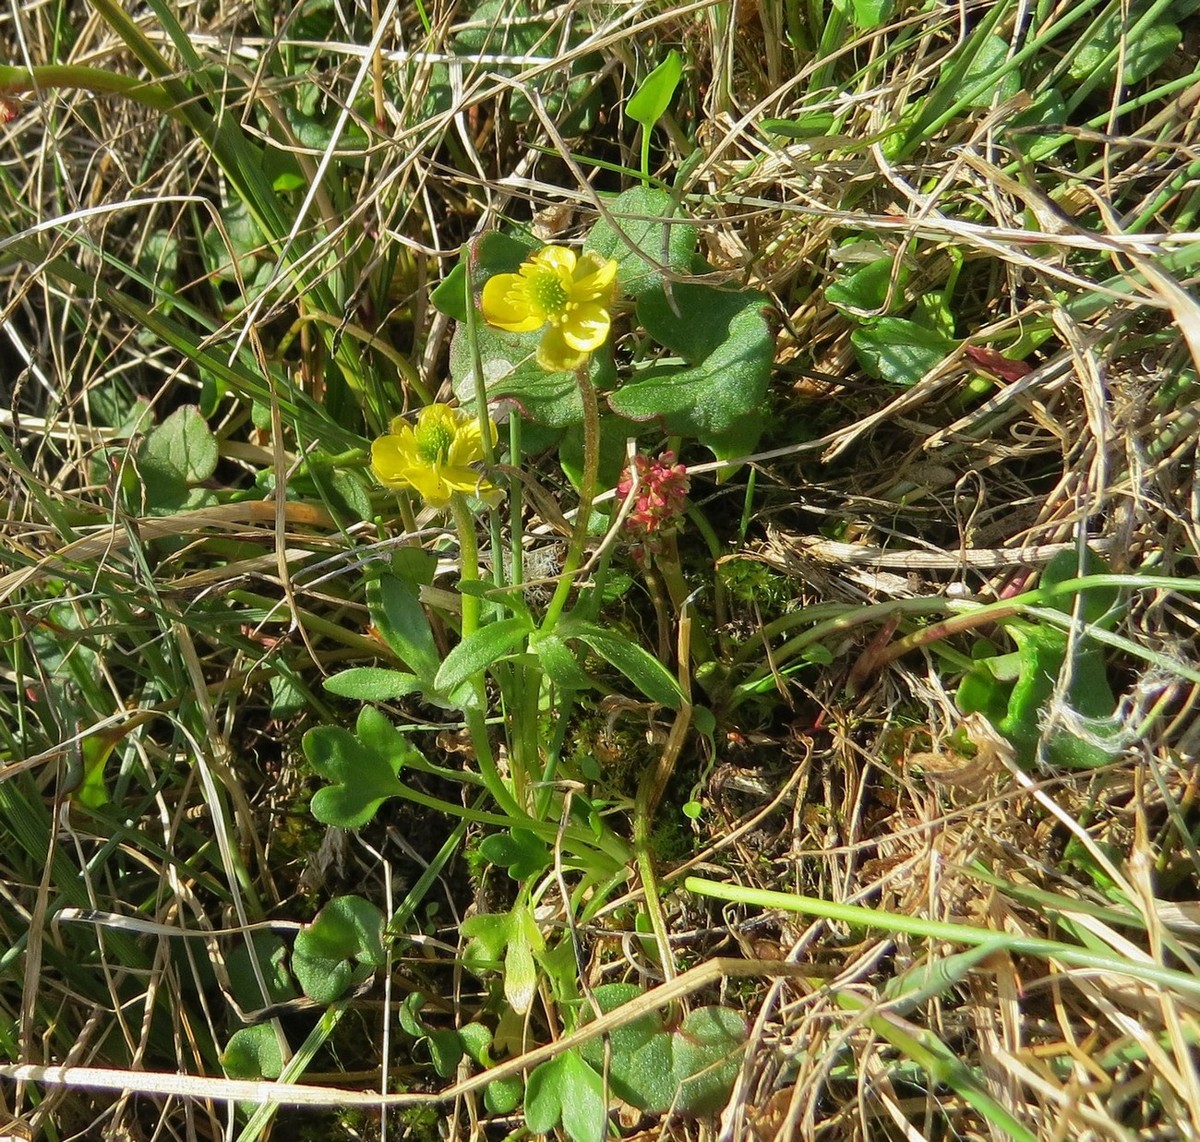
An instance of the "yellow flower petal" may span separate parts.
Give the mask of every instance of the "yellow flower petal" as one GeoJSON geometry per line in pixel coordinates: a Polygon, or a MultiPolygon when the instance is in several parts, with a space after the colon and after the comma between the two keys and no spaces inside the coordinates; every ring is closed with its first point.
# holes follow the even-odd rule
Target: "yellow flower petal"
{"type": "Polygon", "coordinates": [[[530,332],[539,328],[545,323],[546,316],[527,294],[525,279],[517,274],[500,274],[492,277],[485,283],[481,297],[481,309],[488,324],[512,332],[530,332]]]}
{"type": "Polygon", "coordinates": [[[481,302],[484,319],[491,325],[510,332],[524,333],[544,329],[536,357],[540,366],[553,372],[574,369],[585,361],[587,354],[600,348],[611,334],[610,309],[618,263],[589,252],[577,256],[573,249],[550,245],[534,253],[520,268],[519,274],[499,274],[485,282],[481,302]]]}
{"type": "Polygon", "coordinates": [[[579,351],[592,352],[604,344],[608,337],[610,326],[610,319],[606,308],[597,302],[584,302],[577,305],[568,315],[562,326],[562,334],[566,344],[579,351]]]}
{"type": "MultiPolygon", "coordinates": [[[[394,488],[412,488],[432,507],[440,510],[448,506],[456,491],[476,495],[490,502],[499,498],[499,491],[470,466],[483,459],[481,428],[477,417],[445,404],[436,403],[425,407],[418,414],[415,426],[400,418],[393,421],[393,432],[373,440],[371,452],[372,468],[382,484],[394,488]]],[[[493,444],[497,438],[496,426],[488,419],[493,444]]]]}
{"type": "Polygon", "coordinates": [[[574,252],[568,248],[557,246],[546,246],[536,254],[532,260],[537,266],[555,270],[569,281],[575,269],[577,260],[574,252]]]}
{"type": "Polygon", "coordinates": [[[546,329],[539,343],[537,354],[537,362],[544,369],[554,372],[572,370],[583,364],[588,354],[580,351],[568,343],[561,327],[551,325],[546,329]]]}
{"type": "Polygon", "coordinates": [[[403,487],[410,483],[409,472],[421,463],[417,455],[415,438],[409,425],[402,425],[407,432],[384,436],[372,441],[371,462],[373,470],[382,483],[390,487],[403,487]]]}
{"type": "Polygon", "coordinates": [[[576,270],[573,294],[579,300],[597,300],[608,293],[614,281],[617,270],[617,262],[612,259],[603,259],[591,252],[583,255],[576,270]]]}

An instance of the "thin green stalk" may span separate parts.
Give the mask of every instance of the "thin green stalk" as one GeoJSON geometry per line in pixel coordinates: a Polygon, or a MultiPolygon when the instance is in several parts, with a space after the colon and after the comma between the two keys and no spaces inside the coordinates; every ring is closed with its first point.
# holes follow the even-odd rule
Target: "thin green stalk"
{"type": "Polygon", "coordinates": [[[542,630],[547,633],[553,630],[567,602],[575,576],[583,561],[598,478],[600,433],[598,400],[585,363],[575,371],[583,406],[584,461],[577,518],[562,571],[555,591],[542,622],[542,630]]]}
{"type": "Polygon", "coordinates": [[[795,894],[750,888],[694,877],[684,879],[684,887],[697,894],[743,905],[780,910],[828,919],[856,926],[973,946],[989,944],[996,950],[1047,959],[1055,959],[1070,967],[1115,973],[1200,1000],[1200,977],[1155,964],[1147,964],[1112,954],[1095,952],[1048,938],[1021,936],[970,925],[930,920],[907,914],[882,912],[862,906],[833,902],[795,894]]]}

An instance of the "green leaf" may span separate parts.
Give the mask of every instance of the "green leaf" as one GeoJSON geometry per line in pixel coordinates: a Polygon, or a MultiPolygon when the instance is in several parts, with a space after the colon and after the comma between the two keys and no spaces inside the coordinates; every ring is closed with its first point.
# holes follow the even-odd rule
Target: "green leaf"
{"type": "MultiPolygon", "coordinates": [[[[1085,548],[1081,557],[1076,551],[1064,551],[1055,556],[1042,572],[1039,583],[1040,588],[1051,587],[1080,577],[1104,574],[1110,571],[1106,561],[1090,548],[1085,548]]],[[[1081,613],[1085,623],[1111,629],[1118,617],[1117,606],[1120,597],[1117,588],[1108,586],[1092,586],[1079,591],[1082,600],[1081,613]]],[[[1060,595],[1050,600],[1049,604],[1067,615],[1075,612],[1075,595],[1060,595]]]]}
{"type": "Polygon", "coordinates": [[[691,1011],[673,1035],[673,1073],[680,1086],[679,1098],[676,1105],[681,1112],[699,1115],[712,1113],[724,1105],[740,1070],[747,1029],[745,1021],[736,1011],[721,1006],[708,1006],[691,1011]]]}
{"type": "Polygon", "coordinates": [[[254,1010],[266,1004],[277,1004],[293,999],[298,994],[287,966],[288,948],[278,936],[271,932],[259,931],[236,947],[226,960],[230,987],[234,997],[243,1010],[254,1010]],[[263,996],[258,980],[260,973],[267,986],[267,997],[263,996]],[[257,962],[259,973],[254,971],[252,960],[257,962]]]}
{"type": "Polygon", "coordinates": [[[697,364],[710,356],[729,340],[734,322],[749,310],[764,320],[770,306],[770,299],[757,291],[728,289],[702,283],[681,282],[673,284],[670,300],[662,289],[649,290],[637,300],[637,316],[649,335],[691,364],[697,364]]]}
{"type": "Polygon", "coordinates": [[[825,289],[825,299],[841,311],[851,316],[874,315],[882,311],[891,296],[902,297],[902,289],[907,278],[907,272],[902,265],[894,286],[892,282],[895,264],[893,257],[888,256],[875,259],[837,280],[825,289]]]}
{"type": "MultiPolygon", "coordinates": [[[[515,402],[523,414],[545,428],[559,429],[582,422],[583,414],[577,379],[573,371],[547,371],[537,364],[536,353],[541,336],[539,331],[523,334],[509,333],[481,323],[477,327],[477,340],[489,402],[504,397],[515,402]]],[[[450,366],[456,396],[464,406],[470,407],[475,400],[476,388],[473,357],[465,327],[460,324],[451,343],[450,366]]],[[[590,378],[595,387],[604,391],[616,386],[616,374],[610,347],[606,346],[591,354],[588,364],[590,378]]]]}
{"type": "MultiPolygon", "coordinates": [[[[1182,31],[1176,24],[1164,21],[1138,27],[1135,33],[1130,25],[1125,27],[1122,84],[1136,84],[1154,73],[1168,61],[1182,42],[1182,31]]],[[[1124,22],[1120,11],[1115,10],[1097,26],[1075,54],[1069,66],[1068,75],[1079,83],[1093,80],[1099,71],[1103,74],[1102,82],[1107,82],[1115,70],[1120,57],[1117,51],[1124,22]]],[[[1143,23],[1145,14],[1138,14],[1138,19],[1129,19],[1128,24],[1143,23]]]]}
{"type": "Polygon", "coordinates": [[[373,625],[388,646],[409,668],[420,679],[431,682],[440,664],[440,659],[428,617],[419,600],[419,583],[385,572],[367,582],[367,599],[373,625]]]}
{"type": "MultiPolygon", "coordinates": [[[[776,342],[765,319],[761,300],[736,310],[715,349],[701,363],[686,369],[662,365],[653,367],[609,397],[609,403],[615,412],[636,421],[659,421],[669,433],[693,437],[717,455],[734,455],[739,447],[752,450],[766,424],[765,409],[776,342]]],[[[693,344],[701,348],[713,333],[694,334],[693,344]]],[[[705,324],[706,312],[699,312],[697,326],[705,324]]]]}
{"type": "Polygon", "coordinates": [[[376,667],[358,667],[348,669],[324,680],[324,687],[330,694],[364,701],[388,701],[410,695],[422,689],[422,684],[415,674],[376,667]]]}
{"type": "Polygon", "coordinates": [[[449,1078],[454,1075],[464,1055],[462,1042],[457,1032],[446,1029],[428,1029],[424,1040],[429,1049],[431,1061],[437,1074],[443,1078],[449,1078]]]}
{"type": "Polygon", "coordinates": [[[98,808],[108,804],[110,797],[105,777],[107,762],[122,734],[116,735],[110,732],[97,732],[86,735],[80,743],[80,752],[82,756],[83,776],[81,783],[71,794],[71,799],[88,808],[98,808]]]}
{"type": "MultiPolygon", "coordinates": [[[[973,88],[989,77],[999,75],[1007,62],[1010,50],[1010,42],[993,34],[983,38],[961,81],[961,86],[965,91],[973,88]]],[[[1002,101],[1015,97],[1021,90],[1021,78],[1015,68],[1010,68],[999,77],[998,82],[989,87],[969,105],[978,108],[989,108],[995,99],[1002,101]]]]}
{"type": "Polygon", "coordinates": [[[469,940],[463,952],[463,965],[476,974],[497,970],[502,966],[504,950],[509,940],[513,924],[511,916],[507,914],[481,913],[464,920],[460,927],[461,934],[469,940]]]}
{"type": "Polygon", "coordinates": [[[894,0],[834,0],[833,7],[847,17],[856,28],[866,30],[880,27],[890,19],[894,9],[894,0]]]}
{"type": "Polygon", "coordinates": [[[161,424],[150,430],[138,453],[137,467],[144,480],[146,501],[152,511],[167,512],[198,506],[209,497],[203,492],[188,493],[190,488],[209,479],[214,473],[218,457],[218,442],[196,406],[185,406],[176,410],[161,424]]]}
{"type": "Polygon", "coordinates": [[[672,48],[665,60],[652,70],[635,93],[631,96],[626,105],[626,114],[648,130],[654,126],[666,111],[682,76],[683,62],[681,54],[672,48]]]}
{"type": "Polygon", "coordinates": [[[521,1102],[522,1086],[520,1079],[514,1076],[495,1080],[489,1083],[484,1092],[484,1106],[492,1115],[507,1115],[512,1113],[521,1102]]]}
{"type": "Polygon", "coordinates": [[[471,263],[473,289],[476,294],[488,278],[496,274],[515,272],[537,246],[533,239],[520,234],[515,235],[493,230],[489,230],[470,243],[461,259],[431,293],[430,299],[438,310],[464,324],[467,318],[466,299],[466,261],[471,263]]]}
{"type": "Polygon", "coordinates": [[[293,947],[292,969],[304,993],[318,1004],[333,1003],[353,983],[368,977],[374,969],[384,964],[386,957],[382,942],[384,919],[382,912],[364,898],[351,895],[336,898],[328,903],[311,923],[298,933],[293,947]]]}
{"type": "MultiPolygon", "coordinates": [[[[963,679],[955,699],[963,713],[982,713],[1013,747],[1020,763],[1027,767],[1035,763],[1044,735],[1043,716],[1051,701],[1066,660],[1068,645],[1067,632],[1046,624],[1011,619],[1004,627],[1017,645],[1015,682],[1004,681],[1012,675],[1013,655],[984,657],[963,679]]],[[[1075,650],[1066,702],[1075,712],[1092,721],[1093,740],[1085,740],[1059,726],[1045,739],[1044,758],[1051,766],[1071,768],[1090,768],[1106,763],[1119,751],[1115,742],[1111,749],[1101,743],[1118,729],[1113,719],[1116,704],[1099,644],[1083,638],[1075,650]]]]}
{"type": "Polygon", "coordinates": [[[585,243],[586,250],[618,262],[617,280],[622,292],[636,298],[648,290],[661,286],[664,266],[669,273],[682,274],[689,271],[697,239],[696,227],[687,220],[675,217],[676,207],[670,195],[665,191],[644,187],[637,187],[623,193],[606,205],[613,224],[604,216],[595,224],[585,243]]]}
{"type": "Polygon", "coordinates": [[[466,1053],[474,1062],[485,1069],[491,1066],[490,1047],[493,1041],[493,1033],[487,1026],[478,1022],[472,1022],[460,1027],[458,1033],[466,1053]]]}
{"type": "Polygon", "coordinates": [[[532,628],[529,620],[523,617],[514,617],[482,626],[454,647],[439,668],[434,680],[435,688],[443,693],[452,692],[465,682],[480,675],[494,663],[509,654],[524,642],[532,628]]]}
{"type": "Polygon", "coordinates": [[[384,800],[401,794],[403,788],[396,776],[407,761],[423,761],[420,752],[377,711],[368,706],[358,716],[359,737],[340,727],[318,726],[305,735],[302,744],[305,755],[316,774],[332,783],[313,795],[310,808],[317,821],[343,828],[358,828],[371,819],[384,800]]]}
{"type": "Polygon", "coordinates": [[[813,112],[793,119],[767,118],[760,123],[760,129],[764,132],[794,139],[806,139],[827,136],[832,132],[837,118],[832,112],[813,112]]]}
{"type": "Polygon", "coordinates": [[[232,1035],[220,1057],[222,1067],[227,1077],[241,1080],[278,1079],[282,1072],[283,1066],[282,1052],[274,1023],[264,1023],[240,1029],[232,1035]]]}
{"type": "Polygon", "coordinates": [[[333,898],[313,920],[298,933],[294,944],[293,955],[306,955],[329,959],[351,959],[377,967],[384,965],[386,957],[382,941],[384,919],[381,911],[369,901],[358,895],[347,895],[333,898]]]}
{"type": "Polygon", "coordinates": [[[530,879],[549,867],[553,859],[549,848],[534,832],[514,826],[509,832],[490,835],[480,843],[479,850],[486,860],[499,867],[505,868],[513,879],[519,881],[530,879]]]}
{"type": "Polygon", "coordinates": [[[896,385],[907,387],[914,385],[953,350],[956,343],[941,333],[903,318],[883,317],[872,321],[852,333],[851,341],[863,369],[870,375],[896,385]]]}
{"type": "Polygon", "coordinates": [[[503,990],[506,999],[515,1012],[524,1016],[531,1009],[537,988],[537,970],[535,959],[545,949],[544,939],[529,906],[518,902],[510,913],[510,924],[504,962],[503,990]]]}
{"type": "Polygon", "coordinates": [[[576,1050],[568,1050],[537,1067],[529,1076],[525,1097],[525,1126],[534,1133],[550,1134],[561,1124],[572,1142],[605,1142],[608,1114],[602,1077],[584,1062],[576,1050]]]}
{"type": "Polygon", "coordinates": [[[544,673],[561,691],[577,691],[588,690],[595,686],[594,682],[579,665],[575,655],[568,647],[563,639],[556,633],[544,634],[538,633],[530,638],[530,649],[537,657],[544,673]]]}
{"type": "MultiPolygon", "coordinates": [[[[744,1019],[732,1009],[713,1006],[692,1011],[678,1028],[668,1031],[658,1010],[651,1011],[609,1034],[610,1080],[613,1091],[626,1102],[655,1114],[674,1108],[690,1114],[707,1114],[723,1105],[737,1076],[747,1032],[744,1019]]],[[[594,997],[605,1014],[642,995],[641,989],[627,983],[597,987],[594,997]]],[[[582,1058],[602,1072],[605,1053],[603,1040],[595,1040],[581,1047],[582,1058]]]]}
{"type": "Polygon", "coordinates": [[[673,709],[679,709],[685,698],[677,680],[667,668],[636,642],[593,624],[567,619],[559,627],[564,636],[582,641],[624,675],[647,697],[661,705],[673,709]]]}

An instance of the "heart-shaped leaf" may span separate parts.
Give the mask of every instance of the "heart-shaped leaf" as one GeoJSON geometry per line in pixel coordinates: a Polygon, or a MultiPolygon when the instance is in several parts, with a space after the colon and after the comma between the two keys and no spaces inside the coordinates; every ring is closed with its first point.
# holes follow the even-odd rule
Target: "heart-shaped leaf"
{"type": "Polygon", "coordinates": [[[305,994],[318,1003],[332,1003],[354,982],[365,978],[386,959],[382,941],[384,919],[381,911],[363,897],[348,895],[331,900],[310,924],[298,933],[293,948],[292,969],[305,994]]]}
{"type": "MultiPolygon", "coordinates": [[[[723,338],[702,362],[688,369],[657,365],[609,396],[609,404],[618,414],[637,421],[659,420],[669,432],[694,437],[717,455],[733,441],[752,449],[765,425],[765,405],[776,343],[764,316],[764,300],[756,296],[754,300],[738,307],[723,328],[723,338]]],[[[704,347],[712,334],[692,334],[693,344],[704,347]]]]}
{"type": "Polygon", "coordinates": [[[649,290],[662,287],[663,269],[670,273],[683,274],[689,271],[697,240],[697,229],[689,220],[677,216],[675,204],[668,192],[646,187],[638,187],[628,190],[606,204],[607,214],[596,223],[585,242],[584,249],[607,259],[615,259],[618,264],[617,279],[620,289],[628,296],[637,297],[649,290]]]}
{"type": "Polygon", "coordinates": [[[254,1026],[240,1029],[232,1035],[220,1057],[222,1067],[228,1078],[248,1080],[278,1079],[283,1069],[282,1051],[274,1023],[262,1023],[254,1026]]]}

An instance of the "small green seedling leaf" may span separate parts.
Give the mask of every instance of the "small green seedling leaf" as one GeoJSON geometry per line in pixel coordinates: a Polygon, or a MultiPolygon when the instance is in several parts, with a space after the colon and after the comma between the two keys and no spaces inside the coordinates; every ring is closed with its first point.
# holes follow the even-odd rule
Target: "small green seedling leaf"
{"type": "Polygon", "coordinates": [[[382,714],[369,706],[360,711],[355,733],[333,726],[318,726],[303,736],[303,751],[315,773],[332,783],[313,796],[310,808],[317,821],[343,828],[358,828],[371,819],[384,800],[403,793],[397,774],[405,764],[423,762],[422,754],[382,714]]]}
{"type": "Polygon", "coordinates": [[[525,1126],[535,1133],[550,1134],[561,1124],[572,1142],[604,1142],[607,1131],[608,1110],[601,1076],[583,1061],[578,1051],[568,1050],[536,1068],[529,1076],[525,1097],[525,1126]]]}
{"type": "Polygon", "coordinates": [[[479,851],[491,864],[505,868],[515,881],[524,881],[536,876],[551,865],[553,857],[549,848],[534,832],[514,826],[508,833],[494,834],[485,838],[479,845],[479,851]]]}
{"type": "Polygon", "coordinates": [[[278,1079],[283,1069],[282,1051],[274,1023],[262,1023],[254,1026],[240,1029],[232,1035],[220,1057],[222,1067],[227,1077],[240,1080],[278,1079]]]}
{"type": "Polygon", "coordinates": [[[326,1004],[334,1002],[354,983],[362,981],[386,961],[382,940],[384,918],[381,911],[362,897],[348,895],[331,900],[310,924],[298,933],[293,949],[292,969],[305,994],[317,1003],[326,1004]]]}
{"type": "Polygon", "coordinates": [[[677,50],[672,49],[665,60],[652,70],[635,93],[631,96],[626,105],[626,114],[648,130],[652,129],[668,108],[682,75],[683,67],[683,58],[677,50]]]}
{"type": "Polygon", "coordinates": [[[330,694],[362,701],[390,701],[419,692],[422,688],[421,680],[413,673],[374,667],[354,667],[341,672],[326,679],[323,686],[330,694]]]}

